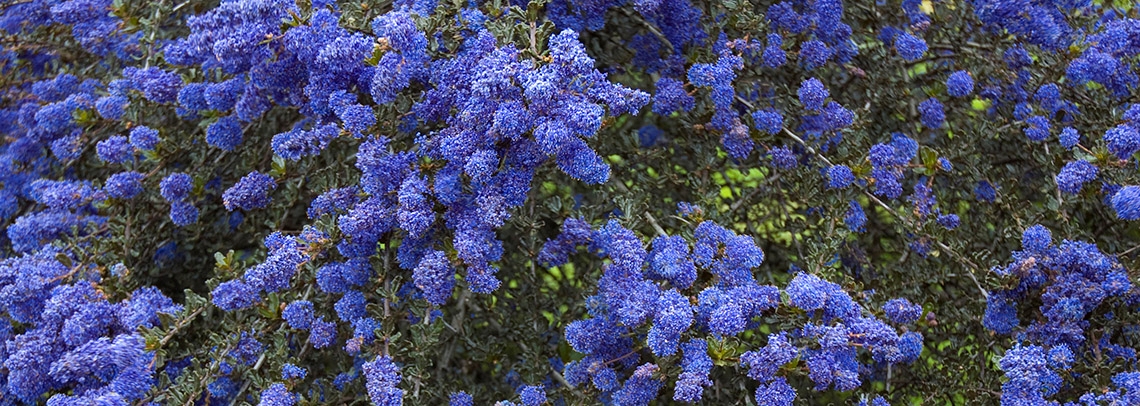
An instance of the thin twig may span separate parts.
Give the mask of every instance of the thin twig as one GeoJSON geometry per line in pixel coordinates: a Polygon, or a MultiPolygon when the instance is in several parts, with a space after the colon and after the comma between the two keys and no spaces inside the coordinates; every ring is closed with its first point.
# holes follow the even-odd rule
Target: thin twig
{"type": "MultiPolygon", "coordinates": [[[[246,381],[236,394],[234,396],[229,405],[230,406],[234,406],[240,398],[241,394],[243,394],[249,387],[251,383],[250,379],[246,381]]],[[[266,353],[264,351],[259,357],[256,363],[253,368],[254,372],[255,371],[259,370],[264,361],[266,357],[266,353]]]]}
{"type": "Polygon", "coordinates": [[[1138,249],[1140,249],[1140,245],[1136,245],[1121,253],[1117,255],[1120,256],[1126,256],[1130,254],[1138,249]]]}
{"type": "Polygon", "coordinates": [[[537,30],[535,21],[531,21],[529,24],[529,31],[530,49],[536,58],[540,55],[537,49],[536,30],[537,30]]]}
{"type": "Polygon", "coordinates": [[[666,46],[664,47],[671,55],[674,50],[674,46],[657,27],[643,18],[638,14],[633,12],[628,8],[622,8],[621,10],[630,18],[636,20],[644,26],[666,46]]]}
{"type": "MultiPolygon", "coordinates": [[[[644,214],[645,217],[650,224],[660,236],[667,236],[667,234],[664,230],[659,224],[654,216],[650,213],[647,210],[644,214]]],[[[631,191],[619,180],[614,177],[614,182],[618,187],[621,191],[627,195],[632,195],[631,191]]]]}
{"type": "Polygon", "coordinates": [[[582,396],[582,394],[572,385],[557,371],[552,368],[551,372],[555,380],[560,383],[573,393],[578,396],[582,396]]]}
{"type": "MultiPolygon", "coordinates": [[[[971,261],[936,239],[930,236],[930,240],[934,242],[940,249],[947,252],[967,268],[967,275],[974,283],[984,297],[988,299],[988,292],[982,286],[974,274],[979,267],[971,261]]],[[[781,131],[804,147],[806,151],[820,159],[829,166],[835,166],[831,161],[821,154],[817,152],[801,138],[785,127],[781,131]]],[[[867,190],[861,191],[872,201],[900,220],[905,222],[905,219],[892,208],[867,190]]]]}
{"type": "Polygon", "coordinates": [[[168,332],[159,342],[158,348],[160,348],[166,345],[174,336],[180,329],[194,320],[205,308],[204,306],[200,307],[190,314],[184,319],[177,322],[171,331],[168,332]]]}
{"type": "Polygon", "coordinates": [[[765,179],[765,183],[753,188],[750,192],[731,204],[730,207],[730,213],[734,212],[748,201],[754,196],[761,190],[769,184],[776,181],[780,178],[782,174],[778,173],[765,179]]]}

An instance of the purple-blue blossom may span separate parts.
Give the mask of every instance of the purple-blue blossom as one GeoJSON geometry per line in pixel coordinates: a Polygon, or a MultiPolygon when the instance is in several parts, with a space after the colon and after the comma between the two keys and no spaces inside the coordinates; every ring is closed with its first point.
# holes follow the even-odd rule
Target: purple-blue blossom
{"type": "Polygon", "coordinates": [[[772,164],[776,169],[795,169],[798,165],[798,159],[793,151],[787,147],[782,146],[773,148],[769,152],[772,164]]]}
{"type": "Polygon", "coordinates": [[[883,305],[883,311],[892,322],[903,324],[909,324],[917,321],[922,314],[922,307],[918,305],[913,304],[905,298],[897,298],[889,301],[883,305]]]}
{"type": "Polygon", "coordinates": [[[683,83],[675,79],[667,77],[662,77],[656,83],[655,87],[656,91],[653,97],[653,113],[661,115],[667,115],[679,111],[689,111],[694,107],[695,99],[684,90],[683,83]]]}
{"type": "Polygon", "coordinates": [[[974,80],[968,71],[962,70],[951,73],[946,81],[947,93],[952,96],[957,97],[964,97],[970,95],[974,89],[974,80]]]}
{"type": "Polygon", "coordinates": [[[269,195],[278,186],[275,180],[272,176],[253,171],[242,178],[233,186],[224,192],[222,198],[223,203],[227,210],[232,211],[238,209],[247,211],[257,209],[265,208],[270,203],[272,199],[269,195]]]}
{"type": "Polygon", "coordinates": [[[118,199],[132,199],[144,190],[141,182],[144,178],[143,174],[131,171],[127,171],[114,174],[107,179],[102,189],[111,197],[118,199]]]}
{"type": "Polygon", "coordinates": [[[319,317],[314,319],[310,330],[309,341],[313,346],[313,348],[319,349],[327,347],[331,345],[336,341],[337,333],[337,327],[335,322],[331,322],[325,321],[323,317],[319,317]]]}
{"type": "Polygon", "coordinates": [[[920,103],[918,107],[921,117],[922,124],[928,128],[933,129],[937,129],[942,127],[946,119],[944,107],[938,99],[934,98],[928,98],[928,99],[920,103]]]}
{"type": "Polygon", "coordinates": [[[1080,136],[1078,132],[1074,128],[1070,127],[1064,127],[1059,136],[1059,140],[1062,147],[1067,149],[1071,149],[1078,145],[1080,141],[1080,136]]]}
{"type": "Polygon", "coordinates": [[[199,209],[192,203],[184,201],[176,201],[171,204],[170,212],[169,214],[173,223],[178,226],[185,226],[196,223],[198,221],[199,213],[199,209]]]}
{"type": "Polygon", "coordinates": [[[259,406],[292,406],[296,403],[298,396],[288,391],[284,384],[280,383],[275,383],[268,388],[261,392],[259,406]]]}
{"type": "Polygon", "coordinates": [[[365,377],[365,386],[368,394],[373,403],[379,406],[395,406],[403,403],[404,390],[397,388],[401,381],[400,368],[387,356],[379,356],[371,362],[366,362],[361,366],[365,377]]]}
{"type": "Polygon", "coordinates": [[[535,385],[523,385],[519,391],[521,403],[525,406],[538,406],[547,402],[547,396],[543,387],[535,385]]]}
{"type": "Polygon", "coordinates": [[[1119,219],[1124,220],[1140,220],[1140,186],[1125,186],[1115,193],[1111,199],[1111,204],[1119,219]]]}
{"type": "Polygon", "coordinates": [[[801,104],[805,110],[819,110],[823,107],[825,99],[829,97],[829,93],[821,81],[813,77],[805,80],[801,84],[797,94],[801,104]]]}
{"type": "Polygon", "coordinates": [[[415,284],[423,293],[426,300],[430,303],[437,306],[445,304],[451,296],[454,285],[455,272],[450,261],[442,251],[432,250],[423,255],[419,263],[413,271],[413,280],[415,284]]]}
{"type": "Polygon", "coordinates": [[[693,403],[701,401],[705,387],[713,386],[713,382],[708,378],[714,362],[708,353],[708,342],[702,339],[693,339],[681,345],[683,351],[681,362],[682,371],[676,383],[673,400],[693,403]]]}
{"type": "Polygon", "coordinates": [[[96,144],[96,151],[101,160],[108,163],[115,164],[121,164],[131,159],[133,154],[133,148],[127,137],[119,135],[115,135],[101,141],[96,144]]]}
{"type": "Polygon", "coordinates": [[[752,115],[755,125],[757,129],[773,135],[778,133],[782,130],[784,123],[784,117],[779,111],[769,108],[771,109],[756,110],[752,115]]]}
{"type": "Polygon", "coordinates": [[[939,225],[948,230],[953,230],[957,228],[960,224],[960,217],[956,214],[941,214],[937,216],[936,221],[939,225]]]}
{"type": "Polygon", "coordinates": [[[850,168],[844,165],[837,165],[829,167],[827,172],[828,176],[828,183],[827,187],[830,189],[842,189],[848,187],[855,179],[855,178],[850,168]]]}
{"type": "Polygon", "coordinates": [[[1085,160],[1068,161],[1055,178],[1058,188],[1061,192],[1069,194],[1075,194],[1079,193],[1085,183],[1093,181],[1097,178],[1099,171],[1097,166],[1085,160]]]}
{"type": "Polygon", "coordinates": [[[150,151],[155,149],[160,141],[158,135],[158,131],[145,126],[133,127],[129,135],[130,143],[136,148],[142,151],[150,151]]]}
{"type": "Polygon", "coordinates": [[[1138,151],[1140,151],[1140,130],[1132,126],[1125,124],[1121,124],[1106,131],[1104,135],[1104,140],[1110,152],[1120,159],[1128,159],[1138,151]]]}
{"type": "Polygon", "coordinates": [[[904,32],[896,36],[894,40],[895,47],[901,57],[908,62],[912,62],[918,60],[924,55],[928,48],[927,44],[924,39],[919,38],[908,32],[904,32]]]}
{"type": "Polygon", "coordinates": [[[193,179],[187,173],[173,173],[164,178],[160,183],[160,194],[167,202],[176,202],[185,200],[189,198],[189,194],[193,187],[193,179]]]}
{"type": "Polygon", "coordinates": [[[287,322],[290,327],[295,329],[306,330],[311,327],[314,316],[314,306],[310,301],[304,300],[300,300],[289,303],[282,312],[282,318],[287,322]]]}
{"type": "Polygon", "coordinates": [[[226,116],[219,119],[207,127],[206,134],[206,140],[209,145],[216,147],[225,151],[233,151],[242,142],[243,136],[243,132],[242,125],[235,116],[226,116]]]}
{"type": "Polygon", "coordinates": [[[850,231],[861,233],[865,231],[865,226],[867,218],[862,207],[858,201],[852,200],[849,203],[849,207],[844,216],[844,222],[850,231]]]}
{"type": "Polygon", "coordinates": [[[1033,116],[1026,119],[1026,126],[1023,130],[1026,137],[1032,141],[1039,142],[1044,141],[1050,134],[1050,123],[1047,117],[1041,116],[1033,116]]]}

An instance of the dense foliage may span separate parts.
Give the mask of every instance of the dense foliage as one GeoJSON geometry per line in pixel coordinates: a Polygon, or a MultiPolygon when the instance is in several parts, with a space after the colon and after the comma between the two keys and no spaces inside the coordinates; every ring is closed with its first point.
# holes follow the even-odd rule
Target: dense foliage
{"type": "Polygon", "coordinates": [[[1140,6],[1124,0],[913,0],[843,3],[839,0],[486,0],[331,1],[327,0],[7,0],[0,4],[0,134],[0,256],[0,404],[97,405],[522,404],[868,404],[1140,405],[1140,285],[1140,229],[1140,40],[1140,6]]]}

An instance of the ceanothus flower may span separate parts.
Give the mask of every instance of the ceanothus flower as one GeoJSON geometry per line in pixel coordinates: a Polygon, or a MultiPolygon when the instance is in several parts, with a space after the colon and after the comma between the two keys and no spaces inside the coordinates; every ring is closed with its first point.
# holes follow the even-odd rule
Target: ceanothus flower
{"type": "Polygon", "coordinates": [[[446,303],[451,296],[454,285],[454,277],[455,273],[450,262],[445,253],[437,250],[431,250],[424,254],[419,263],[413,271],[413,280],[415,284],[423,293],[426,300],[433,305],[440,306],[446,303]]]}
{"type": "Polygon", "coordinates": [[[713,383],[708,376],[713,366],[713,359],[709,356],[707,340],[699,339],[693,339],[681,345],[683,353],[681,361],[682,372],[678,378],[673,399],[677,401],[690,402],[697,402],[701,400],[704,388],[712,385],[713,383]]]}
{"type": "Polygon", "coordinates": [[[759,385],[756,390],[755,397],[757,404],[772,406],[792,406],[796,396],[796,390],[787,381],[785,377],[778,377],[768,383],[759,385]]]}
{"type": "Polygon", "coordinates": [[[1003,371],[1008,379],[1002,386],[1002,404],[1043,404],[1048,403],[1045,398],[1058,392],[1063,384],[1063,378],[1055,371],[1048,367],[1046,352],[1042,347],[1034,345],[1024,346],[1018,344],[1013,348],[1009,349],[999,362],[999,366],[1003,371]]]}
{"type": "Polygon", "coordinates": [[[205,91],[208,85],[205,83],[189,83],[180,90],[177,99],[179,106],[187,110],[189,115],[210,108],[205,97],[205,91]]]}
{"type": "Polygon", "coordinates": [[[801,84],[797,94],[801,104],[805,110],[813,110],[817,111],[823,108],[825,99],[829,96],[829,92],[820,80],[813,77],[805,80],[801,84]]]}
{"type": "Polygon", "coordinates": [[[950,74],[946,81],[947,91],[949,95],[956,97],[965,97],[972,93],[974,88],[974,80],[968,71],[960,70],[950,74]]]}
{"type": "Polygon", "coordinates": [[[953,230],[957,228],[960,224],[960,217],[956,214],[946,214],[942,215],[937,215],[936,221],[939,225],[948,230],[953,230]]]}
{"type": "Polygon", "coordinates": [[[1125,186],[1115,193],[1111,199],[1112,206],[1116,213],[1118,218],[1122,220],[1140,220],[1140,186],[1125,186]]]}
{"type": "Polygon", "coordinates": [[[232,151],[242,142],[243,134],[243,130],[241,124],[235,116],[224,116],[208,126],[206,134],[206,140],[209,145],[216,147],[225,151],[232,151]]]}
{"type": "MultiPolygon", "coordinates": [[[[408,232],[409,236],[416,238],[424,236],[435,220],[435,214],[429,192],[427,181],[419,175],[414,174],[405,179],[399,188],[398,201],[399,205],[397,216],[400,228],[408,232]]],[[[490,173],[484,175],[489,177],[490,173]]]]}
{"type": "Polygon", "coordinates": [[[790,148],[783,146],[772,148],[769,152],[772,164],[775,168],[787,170],[796,168],[798,165],[798,160],[794,152],[790,148]]]}
{"type": "Polygon", "coordinates": [[[123,69],[123,76],[130,80],[134,87],[142,92],[145,98],[156,103],[170,103],[176,101],[178,93],[182,86],[182,80],[176,73],[167,71],[155,66],[142,69],[130,67],[123,69]]]}
{"type": "Polygon", "coordinates": [[[684,90],[683,83],[678,80],[667,77],[661,77],[656,83],[655,87],[656,91],[653,97],[653,105],[652,109],[655,114],[662,115],[667,115],[679,111],[689,111],[694,107],[695,99],[684,90]]]}
{"type": "Polygon", "coordinates": [[[767,44],[763,50],[761,55],[765,67],[772,68],[777,68],[784,65],[787,60],[787,54],[782,48],[783,42],[782,37],[776,33],[770,33],[767,37],[767,44]]]}
{"type": "Polygon", "coordinates": [[[142,151],[151,151],[155,149],[160,141],[158,135],[158,131],[145,126],[137,126],[130,131],[129,138],[131,145],[142,151]]]}
{"type": "Polygon", "coordinates": [[[820,40],[810,40],[802,43],[800,51],[800,62],[803,66],[805,70],[810,71],[822,66],[834,55],[834,51],[820,40]]]}
{"type": "Polygon", "coordinates": [[[115,95],[111,95],[102,97],[96,100],[95,105],[96,111],[104,118],[111,120],[120,120],[124,114],[126,109],[129,105],[129,99],[123,96],[115,95]]]}
{"type": "Polygon", "coordinates": [[[176,201],[171,204],[170,217],[173,223],[178,226],[186,226],[197,222],[199,214],[199,209],[191,203],[184,201],[176,201]]]}
{"type": "Polygon", "coordinates": [[[1026,119],[1027,127],[1023,129],[1024,134],[1032,141],[1040,142],[1045,140],[1050,134],[1050,122],[1045,116],[1033,116],[1026,119]]]}
{"type": "Polygon", "coordinates": [[[854,232],[861,233],[865,231],[865,226],[867,218],[861,205],[856,200],[851,200],[849,203],[849,208],[845,215],[844,221],[849,230],[854,232]]]}
{"type": "Polygon", "coordinates": [[[986,328],[993,331],[998,334],[1008,334],[1021,323],[1017,315],[1016,303],[1002,294],[995,294],[991,293],[987,298],[987,303],[982,322],[986,328]]]}
{"type": "Polygon", "coordinates": [[[775,377],[775,373],[784,365],[796,358],[800,351],[790,340],[786,332],[768,334],[768,340],[765,346],[753,351],[748,351],[741,355],[740,360],[741,366],[749,368],[747,375],[752,379],[762,382],[770,381],[775,377]]]}
{"type": "Polygon", "coordinates": [[[689,245],[682,236],[658,236],[651,243],[652,248],[647,258],[649,265],[649,270],[645,275],[650,278],[668,280],[675,288],[684,289],[690,287],[697,277],[697,270],[690,256],[689,245]]]}
{"type": "Polygon", "coordinates": [[[648,403],[657,397],[657,393],[663,385],[661,381],[653,378],[653,373],[660,369],[656,364],[647,363],[637,367],[632,376],[613,394],[616,403],[623,405],[648,405],[648,403]]]}
{"type": "Polygon", "coordinates": [[[271,292],[277,292],[289,288],[291,280],[300,265],[306,262],[307,258],[302,252],[302,247],[297,238],[286,236],[279,232],[275,232],[266,237],[264,242],[269,254],[264,262],[258,264],[247,270],[243,278],[249,284],[260,291],[271,292]]]}
{"type": "Polygon", "coordinates": [[[160,194],[167,202],[176,202],[188,199],[191,190],[193,186],[193,180],[188,174],[182,173],[174,173],[169,175],[160,182],[160,194]]]}
{"type": "Polygon", "coordinates": [[[214,305],[225,311],[231,311],[250,307],[259,302],[260,298],[256,290],[244,282],[239,279],[224,282],[216,287],[211,293],[211,300],[214,305]]]}
{"type": "Polygon", "coordinates": [[[219,83],[211,83],[206,85],[203,91],[202,96],[209,109],[220,111],[227,111],[233,108],[237,103],[246,82],[241,78],[236,77],[219,83]]]}
{"type": "Polygon", "coordinates": [[[653,353],[658,356],[667,356],[675,353],[680,343],[681,335],[693,324],[693,311],[688,300],[675,289],[671,289],[661,293],[657,300],[653,324],[648,334],[647,343],[653,353]]]}
{"type": "Polygon", "coordinates": [[[223,193],[223,203],[228,211],[233,211],[239,209],[247,211],[257,209],[266,208],[272,199],[268,194],[277,187],[275,179],[271,176],[266,174],[262,174],[257,171],[252,171],[223,193]]]}
{"type": "Polygon", "coordinates": [[[819,310],[824,307],[830,289],[827,282],[814,275],[801,272],[794,277],[785,290],[789,297],[791,304],[794,306],[807,311],[819,310]]]}
{"type": "Polygon", "coordinates": [[[1105,131],[1104,139],[1110,152],[1120,159],[1128,159],[1138,151],[1140,151],[1140,132],[1134,127],[1126,124],[1122,124],[1105,131]]]}
{"type": "Polygon", "coordinates": [[[546,403],[547,399],[546,393],[543,386],[531,385],[523,385],[519,390],[521,403],[525,406],[538,406],[546,403]]]}
{"type": "Polygon", "coordinates": [[[1078,145],[1080,141],[1080,136],[1078,132],[1074,128],[1070,127],[1065,127],[1061,132],[1059,136],[1059,140],[1062,147],[1067,149],[1071,149],[1078,145]]]}
{"type": "Polygon", "coordinates": [[[894,40],[895,47],[901,57],[908,62],[912,62],[918,60],[924,55],[928,48],[925,40],[919,38],[908,32],[903,32],[896,36],[894,40]]]}
{"type": "Polygon", "coordinates": [[[365,308],[367,304],[366,299],[362,292],[355,290],[349,290],[334,304],[334,309],[339,319],[346,322],[351,322],[363,318],[367,313],[365,308]]]}
{"type": "Polygon", "coordinates": [[[132,146],[128,141],[127,137],[116,135],[101,141],[96,144],[96,151],[99,158],[105,162],[115,164],[121,164],[128,161],[132,158],[133,150],[132,146]]]}
{"type": "Polygon", "coordinates": [[[758,110],[752,114],[755,125],[757,129],[765,132],[771,135],[778,133],[782,130],[784,123],[784,119],[781,113],[774,109],[770,108],[768,109],[758,110]]]}
{"type": "Polygon", "coordinates": [[[292,406],[297,402],[298,395],[292,393],[281,383],[275,383],[268,388],[262,391],[260,397],[259,406],[292,406]]]}
{"type": "Polygon", "coordinates": [[[974,190],[974,194],[977,201],[991,203],[995,201],[997,196],[997,191],[993,184],[988,181],[983,180],[978,182],[974,190]]]}
{"type": "Polygon", "coordinates": [[[399,367],[387,356],[378,356],[374,361],[363,363],[362,368],[365,378],[365,385],[368,394],[373,403],[379,406],[396,406],[403,403],[404,390],[397,388],[402,379],[399,367]]]}
{"type": "Polygon", "coordinates": [[[883,306],[884,312],[891,321],[900,324],[909,324],[918,320],[922,314],[922,307],[918,305],[913,304],[908,300],[904,298],[897,298],[889,301],[883,306]]]}
{"type": "Polygon", "coordinates": [[[938,99],[934,98],[929,98],[918,105],[918,109],[921,115],[921,121],[926,128],[937,129],[942,127],[945,121],[945,114],[944,107],[938,99]]]}
{"type": "Polygon", "coordinates": [[[828,189],[843,189],[849,186],[855,179],[855,178],[850,168],[845,165],[835,165],[828,168],[828,189]]]}
{"type": "Polygon", "coordinates": [[[317,349],[325,348],[333,344],[336,340],[337,332],[336,323],[325,321],[323,316],[313,320],[310,331],[309,342],[317,349]]]}
{"type": "Polygon", "coordinates": [[[1046,252],[1052,245],[1052,234],[1047,228],[1039,224],[1037,224],[1026,229],[1023,233],[1021,242],[1024,250],[1029,252],[1038,254],[1046,252]]]}
{"type": "Polygon", "coordinates": [[[474,406],[474,401],[472,396],[464,391],[453,393],[449,396],[449,406],[474,406]]]}
{"type": "Polygon", "coordinates": [[[297,300],[288,304],[282,312],[282,317],[292,329],[307,330],[311,327],[314,316],[314,307],[311,301],[305,300],[297,300]]]}
{"type": "Polygon", "coordinates": [[[1064,193],[1071,194],[1078,194],[1085,183],[1095,180],[1097,178],[1099,170],[1096,165],[1084,160],[1075,160],[1067,163],[1061,170],[1055,178],[1059,190],[1064,193]]]}
{"type": "Polygon", "coordinates": [[[108,178],[104,185],[103,190],[112,198],[127,200],[133,198],[143,191],[141,181],[145,176],[140,173],[132,171],[127,171],[114,174],[108,178]]]}

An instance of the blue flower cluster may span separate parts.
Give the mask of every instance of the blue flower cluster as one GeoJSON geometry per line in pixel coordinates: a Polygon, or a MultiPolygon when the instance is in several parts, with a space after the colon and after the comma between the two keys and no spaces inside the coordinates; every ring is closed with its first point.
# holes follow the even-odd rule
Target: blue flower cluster
{"type": "Polygon", "coordinates": [[[233,211],[234,209],[249,210],[264,208],[270,203],[271,197],[267,195],[277,187],[276,181],[269,175],[253,171],[241,179],[232,187],[226,190],[222,196],[223,204],[227,210],[233,211]]]}
{"type": "Polygon", "coordinates": [[[385,356],[363,364],[362,368],[365,376],[367,392],[374,405],[382,406],[396,406],[402,404],[404,391],[397,387],[402,379],[400,375],[400,369],[389,357],[385,356]]]}
{"type": "Polygon", "coordinates": [[[0,358],[4,366],[4,385],[0,387],[0,393],[11,402],[31,404],[41,401],[44,394],[57,393],[48,400],[48,404],[84,404],[106,402],[118,404],[141,400],[154,383],[154,354],[147,350],[137,329],[156,327],[159,322],[158,313],[177,314],[183,309],[154,287],[139,288],[124,300],[113,304],[87,280],[98,275],[100,269],[84,265],[66,266],[59,259],[71,259],[67,253],[53,248],[45,249],[0,261],[0,303],[5,313],[2,332],[8,348],[0,358]],[[13,330],[14,325],[23,326],[20,330],[13,330]]]}
{"type": "Polygon", "coordinates": [[[264,245],[270,252],[265,261],[247,270],[243,277],[222,283],[212,291],[212,302],[221,309],[228,311],[250,307],[260,302],[262,293],[277,292],[288,288],[298,268],[310,259],[302,251],[304,247],[302,238],[291,237],[278,233],[274,233],[265,238],[264,245]]]}
{"type": "MultiPolygon", "coordinates": [[[[695,228],[691,242],[680,236],[658,236],[648,253],[636,235],[613,220],[592,231],[582,220],[569,219],[563,224],[563,233],[546,244],[540,254],[552,267],[564,263],[577,245],[586,245],[589,252],[608,259],[596,295],[586,299],[590,318],[571,323],[566,329],[566,341],[585,357],[566,365],[566,379],[573,385],[591,384],[604,398],[627,404],[646,404],[663,384],[662,379],[646,371],[658,368],[656,364],[642,364],[633,339],[642,337],[653,356],[666,357],[681,351],[681,373],[676,379],[674,401],[700,402],[704,388],[712,385],[709,376],[713,364],[706,340],[737,335],[757,325],[756,319],[783,304],[779,288],[758,284],[752,272],[765,258],[750,236],[736,234],[708,220],[695,228]]],[[[840,286],[806,273],[799,273],[786,288],[789,305],[812,315],[802,328],[770,335],[767,346],[741,355],[741,364],[749,368],[749,377],[762,382],[756,393],[758,403],[767,404],[774,395],[789,402],[796,397],[784,378],[775,376],[781,366],[799,358],[806,361],[817,390],[836,389],[850,391],[860,384],[859,348],[870,352],[876,364],[912,363],[922,350],[922,337],[917,331],[902,334],[861,307],[840,286]]],[[[916,322],[923,310],[901,298],[884,305],[885,313],[900,326],[916,322]]]]}
{"type": "MultiPolygon", "coordinates": [[[[969,101],[979,119],[998,118],[1046,152],[1055,127],[1066,159],[1053,177],[1060,201],[1088,196],[1086,185],[1101,180],[1100,194],[1121,220],[1140,220],[1140,186],[1117,184],[1140,150],[1140,104],[1123,103],[1139,88],[1140,22],[1116,7],[1089,1],[975,0],[964,4],[983,29],[1009,39],[965,46],[994,55],[997,70],[961,69],[927,8],[946,4],[902,0],[897,21],[876,30],[881,49],[856,43],[840,0],[781,1],[766,7],[756,29],[740,35],[727,16],[704,16],[705,4],[683,0],[554,0],[522,14],[544,13],[553,25],[523,25],[514,6],[499,10],[477,0],[437,15],[438,1],[397,1],[383,11],[325,1],[223,0],[208,7],[122,4],[109,0],[32,0],[0,7],[0,30],[17,42],[3,50],[0,68],[19,77],[4,94],[0,117],[0,215],[7,239],[0,262],[0,342],[0,403],[97,404],[145,403],[163,356],[141,334],[182,309],[155,287],[136,288],[124,264],[105,264],[82,252],[103,250],[132,228],[123,215],[169,204],[169,220],[153,227],[185,239],[216,223],[234,229],[257,210],[302,200],[309,225],[257,220],[281,230],[264,237],[264,260],[260,248],[242,251],[254,264],[218,259],[223,278],[209,281],[211,302],[229,318],[262,315],[271,324],[243,334],[198,402],[235,401],[244,388],[233,368],[258,364],[265,330],[305,338],[314,350],[342,345],[354,365],[333,382],[340,388],[361,374],[373,403],[401,404],[401,354],[371,348],[381,326],[369,306],[395,307],[412,322],[437,320],[459,288],[485,295],[499,290],[506,245],[500,231],[528,198],[541,170],[556,167],[578,186],[610,182],[612,157],[594,141],[606,129],[622,125],[652,102],[650,120],[685,119],[719,137],[723,154],[744,166],[757,148],[785,180],[805,175],[830,206],[805,209],[810,216],[831,211],[854,233],[868,233],[868,213],[899,215],[912,249],[925,258],[937,242],[920,228],[937,223],[939,233],[971,226],[937,199],[944,184],[973,185],[977,202],[995,203],[1000,189],[988,180],[973,178],[976,160],[954,156],[960,171],[934,149],[948,135],[961,136],[957,115],[969,101]],[[867,76],[855,58],[861,49],[900,58],[909,84],[934,83],[934,87],[903,89],[911,108],[896,113],[908,128],[871,147],[842,145],[844,134],[863,134],[879,105],[842,105],[867,76]],[[608,9],[625,6],[643,26],[615,43],[632,51],[630,67],[652,94],[611,82],[627,68],[596,64],[579,34],[605,28],[608,9]],[[302,171],[346,150],[357,171],[306,195],[294,187],[322,176],[302,171]],[[64,72],[72,51],[106,57],[88,70],[111,80],[92,80],[64,72]],[[26,39],[45,33],[77,49],[62,52],[26,39]],[[755,77],[777,76],[798,89],[782,95],[755,77]],[[517,44],[500,30],[502,23],[518,24],[531,41],[517,44]],[[1084,114],[1110,114],[1112,123],[1098,127],[1075,121],[1084,114]],[[1098,110],[1086,94],[1099,92],[1117,108],[1098,110]],[[1057,62],[1064,70],[1044,75],[1029,68],[1057,62]],[[397,295],[380,297],[388,282],[403,279],[397,295]],[[173,24],[178,38],[146,35],[173,24]],[[126,18],[141,9],[155,11],[149,18],[126,18]],[[380,255],[385,265],[382,279],[373,273],[380,255]]],[[[596,227],[583,218],[569,218],[533,260],[555,267],[583,252],[603,259],[596,293],[585,301],[589,316],[565,326],[566,342],[584,357],[559,369],[573,386],[591,385],[603,404],[647,404],[670,386],[677,402],[700,402],[724,356],[712,346],[758,327],[766,316],[785,311],[798,324],[758,338],[765,344],[740,356],[762,404],[791,404],[797,397],[783,366],[800,363],[817,390],[853,390],[885,367],[914,362],[923,351],[922,306],[898,297],[873,310],[839,285],[808,272],[793,272],[783,289],[757,282],[754,271],[766,258],[754,239],[705,219],[701,208],[686,204],[678,211],[696,225],[691,234],[659,235],[648,244],[616,219],[596,227]]],[[[1039,225],[1026,230],[1012,263],[995,269],[983,324],[1000,335],[1015,334],[1016,345],[1000,360],[1005,404],[1043,404],[1083,374],[1074,364],[1136,358],[1124,331],[1107,331],[1094,324],[1117,316],[1104,310],[1139,302],[1124,266],[1089,243],[1068,241],[1055,245],[1048,230],[1039,225]]],[[[281,368],[281,381],[246,392],[265,406],[314,402],[294,387],[309,371],[289,363],[281,368]]],[[[1137,403],[1140,375],[1131,371],[1113,376],[1113,386],[1081,397],[1082,403],[1137,403]]],[[[547,404],[547,386],[514,385],[523,405],[547,404]]],[[[638,132],[644,149],[664,145],[661,121],[638,132]]],[[[176,262],[181,245],[172,242],[154,250],[155,262],[176,262]]],[[[472,404],[471,395],[454,393],[451,404],[472,404]]]]}
{"type": "MultiPolygon", "coordinates": [[[[1021,250],[1013,252],[1013,261],[1005,266],[994,268],[993,273],[1007,281],[1007,288],[990,291],[983,324],[998,334],[1016,334],[1018,345],[1008,350],[999,364],[1008,379],[1002,389],[1002,402],[1010,404],[1027,404],[1045,402],[1078,375],[1069,371],[1075,362],[1094,365],[1102,361],[1092,354],[1120,354],[1127,359],[1135,359],[1135,352],[1126,342],[1116,343],[1112,331],[1099,326],[1095,335],[1091,332],[1093,315],[1111,318],[1112,310],[1121,306],[1129,306],[1137,300],[1127,271],[1111,256],[1103,254],[1094,244],[1065,240],[1055,246],[1050,231],[1039,224],[1024,230],[1021,250]],[[1032,316],[1024,323],[1019,315],[1032,316]],[[1021,305],[1034,302],[1035,308],[1021,305]]],[[[1084,395],[1091,400],[1100,396],[1119,397],[1119,392],[1113,395],[1098,392],[1084,395]]]]}

